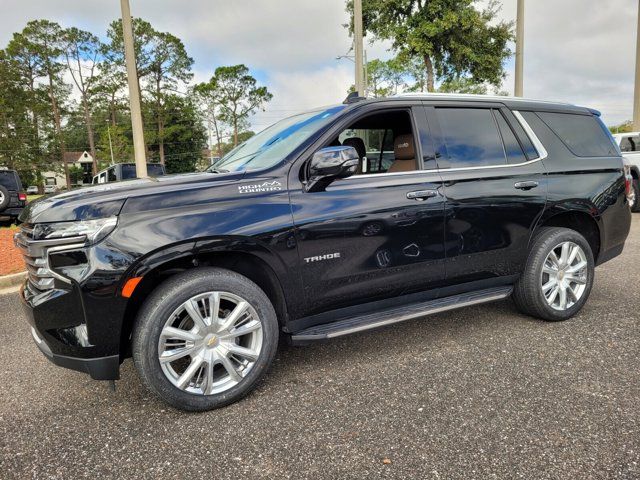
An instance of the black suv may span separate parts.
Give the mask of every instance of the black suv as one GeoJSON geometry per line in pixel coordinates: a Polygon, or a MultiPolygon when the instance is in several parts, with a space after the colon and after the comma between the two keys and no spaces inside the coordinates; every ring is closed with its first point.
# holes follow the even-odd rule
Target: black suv
{"type": "Polygon", "coordinates": [[[25,194],[19,177],[16,171],[7,169],[0,168],[0,223],[7,222],[11,223],[15,222],[25,207],[27,198],[25,194]]]}
{"type": "Polygon", "coordinates": [[[144,384],[168,403],[184,410],[205,410],[233,403],[254,388],[273,360],[281,336],[296,345],[329,339],[447,310],[513,297],[519,311],[551,322],[575,316],[588,299],[594,279],[594,268],[621,253],[630,228],[631,217],[621,154],[596,111],[581,107],[505,98],[424,95],[355,101],[286,118],[255,136],[221,159],[207,173],[128,181],[60,194],[29,204],[21,218],[24,224],[16,238],[30,273],[22,294],[33,337],[40,350],[56,364],[89,373],[94,379],[117,380],[121,362],[131,355],[144,384]]]}

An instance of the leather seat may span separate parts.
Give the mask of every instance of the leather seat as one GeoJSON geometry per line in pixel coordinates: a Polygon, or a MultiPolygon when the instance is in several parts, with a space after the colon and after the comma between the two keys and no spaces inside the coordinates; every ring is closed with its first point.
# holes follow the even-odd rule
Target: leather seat
{"type": "Polygon", "coordinates": [[[395,160],[386,173],[394,173],[412,171],[416,170],[416,159],[414,138],[412,134],[403,134],[396,137],[394,144],[394,150],[395,160]]]}
{"type": "Polygon", "coordinates": [[[364,169],[363,167],[364,161],[365,156],[366,158],[366,147],[364,142],[361,138],[357,137],[351,137],[346,139],[345,139],[342,145],[345,146],[349,146],[355,148],[358,154],[360,160],[356,174],[362,174],[364,169]]]}

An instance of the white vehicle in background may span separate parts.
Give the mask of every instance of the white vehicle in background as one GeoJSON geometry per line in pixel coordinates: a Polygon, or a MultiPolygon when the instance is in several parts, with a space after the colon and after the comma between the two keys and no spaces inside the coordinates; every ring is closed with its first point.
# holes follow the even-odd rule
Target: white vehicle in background
{"type": "Polygon", "coordinates": [[[26,191],[27,195],[34,195],[38,194],[38,187],[36,186],[28,186],[27,190],[26,191]]]}
{"type": "Polygon", "coordinates": [[[626,164],[629,168],[632,176],[632,189],[635,196],[635,201],[631,211],[636,212],[640,212],[640,132],[631,132],[629,133],[614,134],[614,137],[622,152],[626,164]]]}
{"type": "Polygon", "coordinates": [[[44,194],[53,194],[57,192],[57,188],[56,185],[45,185],[44,188],[44,194]]]}

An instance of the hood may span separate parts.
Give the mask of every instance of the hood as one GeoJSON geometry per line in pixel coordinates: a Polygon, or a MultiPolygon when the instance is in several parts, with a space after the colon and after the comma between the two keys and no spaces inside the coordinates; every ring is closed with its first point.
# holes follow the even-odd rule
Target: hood
{"type": "Polygon", "coordinates": [[[240,180],[245,175],[243,171],[217,174],[209,173],[195,173],[175,175],[169,175],[156,178],[140,179],[90,186],[58,194],[43,197],[27,205],[20,216],[20,221],[26,223],[38,223],[87,220],[108,217],[118,215],[126,201],[131,198],[148,196],[200,188],[208,188],[215,185],[221,185],[240,180]]]}

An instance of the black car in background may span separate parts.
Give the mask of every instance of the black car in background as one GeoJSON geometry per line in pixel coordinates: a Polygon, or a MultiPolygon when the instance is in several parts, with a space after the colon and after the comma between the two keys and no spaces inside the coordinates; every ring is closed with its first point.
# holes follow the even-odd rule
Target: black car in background
{"type": "Polygon", "coordinates": [[[520,312],[551,322],[571,318],[583,307],[592,289],[595,267],[621,254],[630,228],[631,216],[621,153],[595,111],[577,106],[499,97],[405,95],[387,99],[355,100],[286,118],[248,140],[203,173],[100,185],[45,198],[29,205],[20,218],[24,223],[16,239],[30,273],[21,295],[33,337],[40,350],[57,365],[83,371],[100,380],[117,380],[121,363],[131,355],[143,383],[169,404],[185,410],[205,410],[234,403],[253,388],[273,361],[280,337],[299,345],[390,325],[429,314],[512,297],[520,312]]]}
{"type": "Polygon", "coordinates": [[[0,223],[12,223],[16,221],[26,204],[27,197],[23,190],[22,184],[16,170],[0,169],[0,223]]]}

